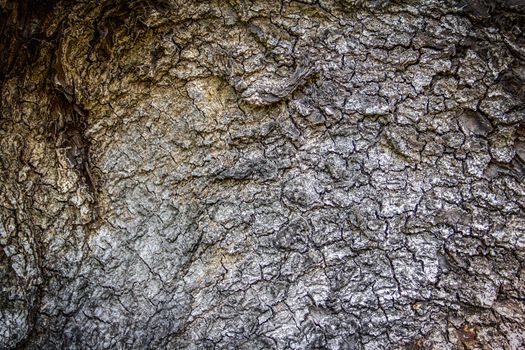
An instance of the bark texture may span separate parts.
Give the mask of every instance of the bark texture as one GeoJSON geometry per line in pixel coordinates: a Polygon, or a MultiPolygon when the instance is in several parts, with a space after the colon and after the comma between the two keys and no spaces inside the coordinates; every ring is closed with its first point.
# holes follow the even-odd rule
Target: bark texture
{"type": "Polygon", "coordinates": [[[65,349],[521,349],[525,348],[525,37],[525,6],[521,0],[491,1],[389,0],[218,1],[72,1],[0,0],[0,217],[0,348],[65,349]]]}

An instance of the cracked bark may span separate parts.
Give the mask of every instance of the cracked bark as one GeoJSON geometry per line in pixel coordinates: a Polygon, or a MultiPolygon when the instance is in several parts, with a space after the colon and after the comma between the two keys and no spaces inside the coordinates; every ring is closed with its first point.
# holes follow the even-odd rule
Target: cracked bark
{"type": "Polygon", "coordinates": [[[0,348],[47,349],[163,348],[492,349],[520,349],[525,347],[525,228],[524,5],[521,0],[479,1],[254,1],[68,1],[0,0],[0,113],[0,348]]]}

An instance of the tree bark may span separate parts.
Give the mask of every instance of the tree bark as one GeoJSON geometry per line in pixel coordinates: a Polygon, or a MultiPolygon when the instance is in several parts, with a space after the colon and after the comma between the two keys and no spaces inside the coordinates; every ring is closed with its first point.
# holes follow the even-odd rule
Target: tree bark
{"type": "Polygon", "coordinates": [[[136,0],[79,1],[0,0],[0,219],[0,349],[145,349],[238,349],[525,349],[525,36],[525,4],[520,0],[481,1],[390,0],[219,1],[136,0]]]}

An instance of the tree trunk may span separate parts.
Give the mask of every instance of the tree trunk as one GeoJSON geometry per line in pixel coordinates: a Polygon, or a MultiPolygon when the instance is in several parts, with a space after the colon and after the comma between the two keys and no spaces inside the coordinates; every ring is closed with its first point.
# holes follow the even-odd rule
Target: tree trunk
{"type": "Polygon", "coordinates": [[[43,349],[263,349],[525,349],[525,5],[522,0],[481,1],[389,0],[219,1],[137,0],[76,1],[0,0],[0,219],[0,348],[43,349]]]}

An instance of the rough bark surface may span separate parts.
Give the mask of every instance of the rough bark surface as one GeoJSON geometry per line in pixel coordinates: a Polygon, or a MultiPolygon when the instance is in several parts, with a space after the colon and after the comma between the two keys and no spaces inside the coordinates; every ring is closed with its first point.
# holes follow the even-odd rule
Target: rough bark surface
{"type": "Polygon", "coordinates": [[[525,7],[522,1],[348,0],[288,1],[17,1],[1,0],[0,15],[0,217],[0,348],[49,349],[201,349],[521,349],[525,348],[525,90],[525,7]]]}

